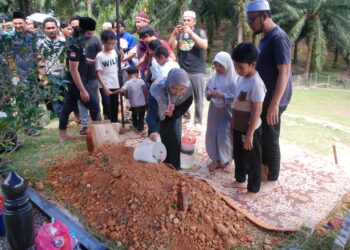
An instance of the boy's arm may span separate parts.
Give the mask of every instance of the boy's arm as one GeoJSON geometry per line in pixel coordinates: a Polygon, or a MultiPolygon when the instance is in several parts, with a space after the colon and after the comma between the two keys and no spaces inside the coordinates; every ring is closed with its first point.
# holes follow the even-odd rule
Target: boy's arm
{"type": "Polygon", "coordinates": [[[96,75],[98,80],[102,87],[104,92],[106,95],[110,95],[111,93],[111,91],[110,91],[108,86],[107,86],[103,80],[102,74],[102,70],[96,70],[96,75]]]}
{"type": "Polygon", "coordinates": [[[262,110],[263,104],[263,102],[252,102],[251,107],[251,114],[250,118],[249,127],[246,134],[246,139],[244,143],[244,149],[249,150],[251,150],[253,147],[253,136],[257,125],[259,121],[262,110]]]}

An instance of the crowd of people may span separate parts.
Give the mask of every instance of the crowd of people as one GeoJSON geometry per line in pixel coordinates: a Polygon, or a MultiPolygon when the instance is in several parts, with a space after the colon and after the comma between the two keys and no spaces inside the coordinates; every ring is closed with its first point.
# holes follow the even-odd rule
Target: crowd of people
{"type": "Polygon", "coordinates": [[[82,123],[81,134],[86,134],[88,122],[97,120],[108,119],[112,122],[119,122],[120,95],[126,96],[126,106],[130,107],[133,126],[136,132],[141,133],[145,130],[144,121],[147,121],[148,135],[153,141],[162,140],[168,152],[165,162],[170,163],[179,170],[181,166],[180,157],[183,119],[190,119],[189,109],[193,101],[195,108],[192,127],[203,127],[203,104],[205,99],[210,102],[205,136],[207,153],[212,162],[208,166],[210,172],[223,167],[227,172],[235,170],[235,181],[226,184],[227,188],[246,188],[247,192],[241,195],[239,199],[255,199],[259,190],[269,191],[277,186],[281,159],[279,145],[281,115],[290,101],[292,92],[291,77],[291,45],[287,34],[272,21],[269,3],[264,0],[254,0],[247,4],[247,23],[255,34],[263,34],[258,50],[252,43],[242,43],[236,46],[231,53],[219,52],[212,61],[216,72],[205,82],[206,65],[205,60],[205,51],[209,44],[204,30],[196,27],[196,12],[188,10],[183,13],[182,23],[176,26],[167,41],[160,38],[159,34],[151,24],[151,18],[143,11],[135,16],[136,35],[127,32],[125,22],[114,20],[103,24],[100,39],[95,36],[96,24],[95,20],[89,17],[73,17],[68,21],[57,22],[56,18],[48,17],[43,22],[43,36],[35,36],[36,32],[24,15],[18,11],[13,13],[13,31],[2,32],[1,39],[12,39],[12,47],[8,50],[14,58],[18,77],[24,76],[26,72],[38,69],[38,77],[30,81],[53,82],[52,87],[57,89],[61,98],[56,98],[46,106],[59,117],[59,140],[64,141],[71,139],[67,132],[69,115],[74,112],[77,121],[82,123]],[[17,53],[16,46],[26,46],[26,56],[17,53]],[[120,33],[120,43],[117,42],[117,28],[120,33]]]}

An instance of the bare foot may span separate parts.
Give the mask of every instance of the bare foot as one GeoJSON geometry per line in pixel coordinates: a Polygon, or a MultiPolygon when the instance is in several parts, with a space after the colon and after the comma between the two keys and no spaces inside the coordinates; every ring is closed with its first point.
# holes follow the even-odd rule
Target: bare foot
{"type": "Polygon", "coordinates": [[[240,201],[253,201],[257,199],[258,198],[258,194],[256,193],[251,192],[247,192],[242,194],[237,195],[237,200],[240,201]]]}
{"type": "Polygon", "coordinates": [[[212,162],[208,165],[208,169],[211,173],[212,172],[217,169],[220,168],[220,164],[214,161],[212,162]]]}
{"type": "Polygon", "coordinates": [[[260,191],[265,193],[268,192],[269,192],[279,187],[279,185],[278,181],[266,181],[261,184],[261,188],[260,191]]]}
{"type": "Polygon", "coordinates": [[[243,189],[247,188],[247,183],[245,182],[243,183],[235,181],[234,182],[226,183],[228,184],[223,184],[223,187],[228,188],[236,188],[243,189]]]}
{"type": "Polygon", "coordinates": [[[60,142],[64,142],[65,141],[74,139],[74,137],[69,136],[66,131],[67,130],[60,130],[59,133],[59,138],[60,142]]]}
{"type": "Polygon", "coordinates": [[[263,182],[269,181],[268,180],[268,166],[266,165],[262,165],[262,178],[261,178],[263,182]]]}
{"type": "Polygon", "coordinates": [[[235,168],[234,167],[232,164],[226,164],[222,166],[222,167],[226,173],[233,173],[235,168]]]}

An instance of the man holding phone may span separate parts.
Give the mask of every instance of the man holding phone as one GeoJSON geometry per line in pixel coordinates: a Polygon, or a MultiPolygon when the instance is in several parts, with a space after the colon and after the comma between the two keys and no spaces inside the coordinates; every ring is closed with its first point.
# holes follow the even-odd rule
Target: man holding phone
{"type": "MultiPolygon", "coordinates": [[[[176,26],[169,40],[169,44],[173,51],[176,47],[178,54],[178,59],[180,67],[184,69],[188,74],[193,89],[195,104],[195,109],[194,124],[201,124],[203,115],[203,105],[205,81],[204,79],[205,75],[206,67],[205,63],[204,50],[207,49],[208,45],[207,35],[203,29],[195,28],[196,22],[196,13],[192,11],[185,11],[182,19],[183,23],[176,26]]],[[[188,112],[187,118],[190,117],[188,112]]]]}

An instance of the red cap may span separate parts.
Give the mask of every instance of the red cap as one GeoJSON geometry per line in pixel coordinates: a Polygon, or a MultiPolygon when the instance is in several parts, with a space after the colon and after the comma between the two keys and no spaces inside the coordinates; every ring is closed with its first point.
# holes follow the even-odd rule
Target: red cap
{"type": "Polygon", "coordinates": [[[144,12],[141,12],[136,15],[136,20],[140,20],[146,22],[150,22],[150,19],[148,15],[144,12]]]}

